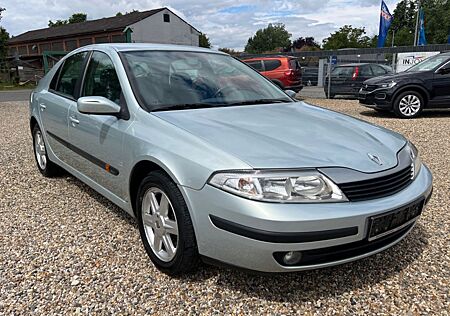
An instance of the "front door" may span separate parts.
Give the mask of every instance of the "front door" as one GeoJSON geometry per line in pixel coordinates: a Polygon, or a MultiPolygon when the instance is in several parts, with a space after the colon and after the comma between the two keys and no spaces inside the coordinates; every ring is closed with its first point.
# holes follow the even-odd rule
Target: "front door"
{"type": "Polygon", "coordinates": [[[443,66],[438,72],[433,75],[433,92],[434,98],[433,103],[440,106],[446,106],[450,107],[450,62],[443,66]]]}
{"type": "MultiPolygon", "coordinates": [[[[124,199],[126,195],[125,184],[127,180],[122,170],[123,164],[123,135],[131,122],[111,115],[93,115],[80,113],[75,106],[69,110],[69,138],[75,152],[74,158],[77,164],[76,169],[95,182],[118,197],[124,199]]],[[[122,106],[126,106],[122,94],[121,87],[113,63],[108,55],[102,52],[94,51],[88,64],[83,87],[81,87],[80,96],[102,96],[122,106]]]]}

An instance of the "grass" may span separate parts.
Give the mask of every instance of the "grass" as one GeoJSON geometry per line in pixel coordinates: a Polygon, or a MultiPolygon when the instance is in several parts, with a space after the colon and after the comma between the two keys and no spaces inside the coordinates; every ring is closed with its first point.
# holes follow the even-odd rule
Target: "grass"
{"type": "Polygon", "coordinates": [[[33,84],[26,84],[22,85],[9,83],[5,82],[0,82],[0,91],[18,90],[21,89],[34,89],[36,86],[33,84]]]}

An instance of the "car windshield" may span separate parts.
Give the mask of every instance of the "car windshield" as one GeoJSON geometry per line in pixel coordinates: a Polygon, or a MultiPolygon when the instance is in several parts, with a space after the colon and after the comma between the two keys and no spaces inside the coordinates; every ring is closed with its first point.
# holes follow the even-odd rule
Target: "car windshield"
{"type": "Polygon", "coordinates": [[[426,59],[419,63],[406,70],[406,72],[420,72],[429,71],[433,70],[448,60],[449,58],[448,56],[438,55],[426,59]]]}
{"type": "Polygon", "coordinates": [[[217,107],[271,103],[294,102],[285,93],[265,79],[261,75],[245,64],[227,55],[212,53],[206,53],[175,51],[131,51],[121,53],[123,58],[132,87],[141,105],[150,111],[159,111],[177,109],[188,109],[206,107],[217,107]]]}

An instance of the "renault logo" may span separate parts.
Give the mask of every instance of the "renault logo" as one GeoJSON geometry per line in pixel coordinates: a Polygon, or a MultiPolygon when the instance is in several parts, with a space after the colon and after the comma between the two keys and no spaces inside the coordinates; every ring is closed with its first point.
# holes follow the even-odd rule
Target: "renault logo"
{"type": "Polygon", "coordinates": [[[368,153],[369,154],[367,154],[370,159],[377,164],[381,166],[382,164],[383,166],[383,163],[381,159],[382,158],[380,158],[376,155],[368,153]]]}

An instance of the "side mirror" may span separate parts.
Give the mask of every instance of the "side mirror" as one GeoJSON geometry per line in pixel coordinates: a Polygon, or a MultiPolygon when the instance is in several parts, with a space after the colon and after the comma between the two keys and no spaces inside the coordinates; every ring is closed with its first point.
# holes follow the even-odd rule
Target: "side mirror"
{"type": "Polygon", "coordinates": [[[86,97],[82,97],[78,99],[77,104],[77,108],[80,113],[98,115],[116,115],[120,113],[121,109],[119,105],[104,97],[96,96],[88,96],[86,97]]]}
{"type": "Polygon", "coordinates": [[[450,72],[450,66],[446,66],[448,67],[440,68],[438,71],[438,73],[442,75],[449,74],[450,72]]]}
{"type": "Polygon", "coordinates": [[[295,99],[295,98],[297,94],[295,91],[291,90],[285,90],[284,92],[290,97],[294,99],[295,99]]]}

